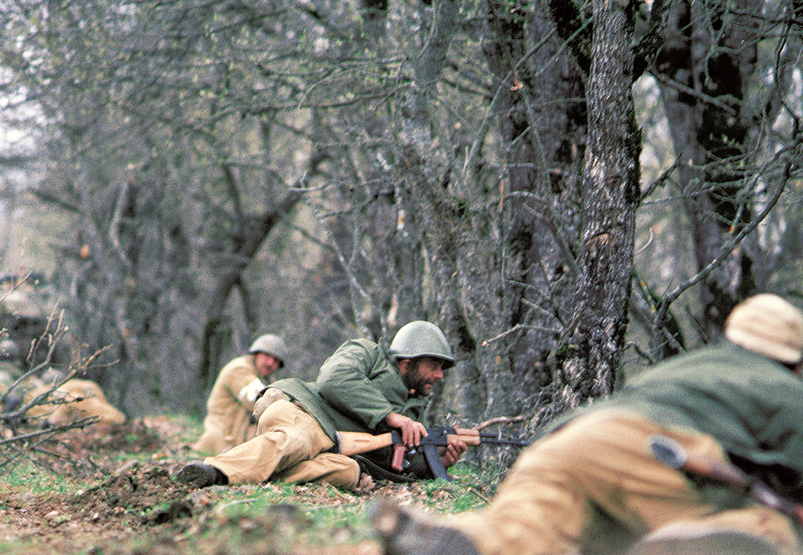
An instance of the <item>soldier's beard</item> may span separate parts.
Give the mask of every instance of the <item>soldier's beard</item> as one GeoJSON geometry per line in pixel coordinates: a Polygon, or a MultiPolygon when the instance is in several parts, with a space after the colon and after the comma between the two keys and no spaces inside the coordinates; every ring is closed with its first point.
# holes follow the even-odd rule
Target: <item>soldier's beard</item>
{"type": "Polygon", "coordinates": [[[411,359],[405,377],[405,384],[413,396],[424,396],[429,395],[432,383],[422,377],[419,371],[421,359],[411,359]]]}

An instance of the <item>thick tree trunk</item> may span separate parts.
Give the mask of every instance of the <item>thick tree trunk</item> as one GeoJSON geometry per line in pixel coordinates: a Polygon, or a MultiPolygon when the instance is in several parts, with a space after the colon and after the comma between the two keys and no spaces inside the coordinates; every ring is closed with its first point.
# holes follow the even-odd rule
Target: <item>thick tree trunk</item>
{"type": "MultiPolygon", "coordinates": [[[[744,100],[748,94],[749,78],[755,70],[757,58],[757,43],[754,39],[758,18],[739,21],[736,15],[724,16],[714,30],[703,6],[683,0],[673,4],[665,47],[655,64],[676,153],[685,160],[679,166],[679,179],[684,189],[684,206],[692,226],[690,238],[698,272],[720,255],[723,243],[752,219],[749,201],[753,194],[745,192],[738,161],[748,150],[750,122],[746,119],[754,116],[745,113],[744,100]]],[[[698,323],[704,340],[712,341],[719,337],[727,315],[737,302],[757,291],[753,270],[754,258],[746,246],[734,251],[725,263],[707,277],[699,291],[702,310],[698,323]]],[[[760,12],[762,3],[752,0],[739,1],[738,13],[760,12]]],[[[656,321],[656,328],[664,324],[656,321]]]]}
{"type": "Polygon", "coordinates": [[[504,3],[488,2],[483,52],[498,85],[494,92],[500,113],[499,128],[505,163],[505,178],[498,186],[508,197],[501,214],[504,230],[499,259],[507,277],[499,310],[492,321],[479,311],[469,321],[488,323],[481,336],[506,338],[483,348],[492,356],[482,368],[484,398],[479,411],[487,418],[500,414],[509,415],[531,411],[539,401],[539,393],[553,380],[548,365],[550,354],[558,347],[565,314],[572,314],[571,280],[576,279],[574,244],[579,233],[580,211],[578,176],[581,172],[587,119],[582,74],[571,58],[557,55],[563,45],[557,39],[547,40],[532,53],[531,37],[549,37],[555,24],[539,17],[530,2],[504,3]]]}
{"type": "Polygon", "coordinates": [[[631,9],[611,0],[594,0],[594,34],[591,71],[588,85],[589,136],[583,178],[583,218],[582,249],[579,259],[579,277],[575,294],[576,308],[565,347],[559,354],[559,388],[553,401],[552,411],[556,412],[573,407],[590,398],[602,397],[612,393],[627,323],[627,313],[633,257],[635,213],[639,195],[639,169],[640,133],[635,122],[631,90],[633,63],[633,19],[631,9]]]}

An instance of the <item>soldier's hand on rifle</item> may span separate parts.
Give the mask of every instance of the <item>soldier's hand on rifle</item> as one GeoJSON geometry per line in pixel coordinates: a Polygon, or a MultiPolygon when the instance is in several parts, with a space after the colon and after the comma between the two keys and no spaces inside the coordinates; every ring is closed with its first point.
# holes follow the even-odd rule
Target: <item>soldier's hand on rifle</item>
{"type": "Polygon", "coordinates": [[[445,468],[449,468],[456,463],[467,449],[467,444],[462,441],[460,441],[449,439],[448,445],[439,449],[439,454],[445,468]]]}
{"type": "Polygon", "coordinates": [[[400,432],[404,445],[408,448],[412,448],[418,446],[422,438],[428,436],[427,431],[424,425],[410,418],[394,412],[392,412],[386,418],[386,424],[392,428],[397,428],[400,432]]]}

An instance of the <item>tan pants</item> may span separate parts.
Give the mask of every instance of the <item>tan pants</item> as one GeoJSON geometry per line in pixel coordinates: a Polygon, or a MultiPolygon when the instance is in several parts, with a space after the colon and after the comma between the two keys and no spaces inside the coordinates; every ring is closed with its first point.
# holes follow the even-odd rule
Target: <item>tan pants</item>
{"type": "Polygon", "coordinates": [[[621,549],[622,545],[610,545],[615,527],[623,544],[649,532],[675,522],[707,524],[759,534],[787,553],[801,553],[797,537],[788,519],[783,515],[758,505],[723,511],[682,473],[659,462],[649,453],[649,439],[654,433],[669,436],[690,451],[700,452],[722,459],[722,450],[711,436],[663,428],[640,416],[616,411],[602,411],[582,416],[528,448],[517,461],[490,505],[482,511],[457,516],[452,524],[467,534],[484,555],[544,555],[573,554],[590,547],[603,551],[621,549]]]}
{"type": "Polygon", "coordinates": [[[217,468],[227,475],[230,484],[248,483],[260,483],[272,478],[293,483],[324,480],[336,486],[350,489],[357,486],[360,472],[358,464],[351,458],[334,453],[326,453],[335,445],[312,416],[287,400],[277,400],[269,405],[259,418],[257,436],[219,455],[207,458],[203,462],[217,468]]]}
{"type": "MultiPolygon", "coordinates": [[[[30,418],[45,418],[53,426],[66,424],[88,417],[100,417],[97,425],[102,426],[120,425],[126,422],[126,416],[108,402],[101,388],[93,381],[75,378],[67,381],[52,392],[47,399],[52,402],[61,402],[57,404],[44,404],[32,406],[25,415],[30,418]]],[[[48,392],[53,385],[43,383],[25,395],[25,402],[29,402],[41,394],[48,392]]]]}

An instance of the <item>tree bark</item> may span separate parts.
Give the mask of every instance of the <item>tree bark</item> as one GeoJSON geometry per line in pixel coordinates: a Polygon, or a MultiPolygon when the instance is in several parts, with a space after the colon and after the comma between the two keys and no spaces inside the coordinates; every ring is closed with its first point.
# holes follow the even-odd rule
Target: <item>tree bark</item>
{"type": "Polygon", "coordinates": [[[565,345],[558,354],[560,374],[556,382],[563,385],[556,393],[551,410],[557,412],[576,406],[585,400],[609,395],[613,390],[627,323],[627,313],[633,257],[636,208],[639,196],[639,169],[640,133],[635,121],[631,89],[633,66],[633,3],[626,5],[610,0],[594,0],[594,24],[591,72],[587,92],[589,119],[589,139],[586,154],[582,184],[583,217],[582,248],[578,262],[579,274],[575,296],[576,309],[565,345]]]}
{"type": "MultiPolygon", "coordinates": [[[[678,164],[678,175],[683,191],[683,206],[691,225],[689,240],[698,273],[722,254],[722,246],[752,220],[753,191],[747,190],[743,163],[754,138],[748,132],[752,116],[747,101],[757,64],[762,3],[754,0],[740,0],[728,12],[711,13],[698,3],[684,1],[672,3],[666,42],[652,70],[658,80],[668,119],[675,152],[682,162],[678,164]]],[[[756,249],[749,240],[733,251],[723,263],[706,277],[698,291],[700,310],[697,325],[703,343],[719,340],[727,316],[736,304],[759,289],[754,272],[756,249]]],[[[654,325],[657,342],[652,353],[660,359],[666,323],[659,317],[667,312],[664,307],[654,325]]]]}

